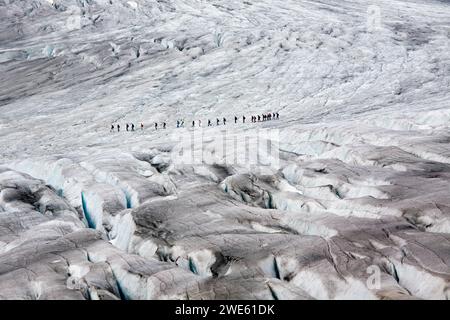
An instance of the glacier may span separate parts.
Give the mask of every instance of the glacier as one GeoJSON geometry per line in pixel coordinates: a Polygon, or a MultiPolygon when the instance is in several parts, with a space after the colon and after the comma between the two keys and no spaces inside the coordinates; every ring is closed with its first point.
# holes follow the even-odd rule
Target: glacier
{"type": "Polygon", "coordinates": [[[263,300],[356,299],[450,299],[450,2],[434,0],[365,1],[361,0],[166,0],[0,0],[0,299],[64,299],[75,300],[166,299],[259,299],[263,300]],[[266,156],[263,146],[244,143],[261,134],[268,140],[276,133],[275,153],[266,156]],[[278,111],[281,119],[251,123],[250,116],[278,111]],[[246,153],[257,155],[262,167],[239,159],[246,153]],[[135,123],[136,131],[126,132],[125,123],[135,123]],[[154,130],[154,123],[167,123],[167,129],[154,130]],[[191,128],[191,121],[201,120],[204,127],[191,128]],[[186,128],[175,128],[178,119],[184,119],[186,128]],[[215,121],[226,117],[227,125],[216,126],[215,121]],[[109,130],[120,123],[121,132],[109,130]],[[206,127],[209,118],[215,125],[206,127]]]}

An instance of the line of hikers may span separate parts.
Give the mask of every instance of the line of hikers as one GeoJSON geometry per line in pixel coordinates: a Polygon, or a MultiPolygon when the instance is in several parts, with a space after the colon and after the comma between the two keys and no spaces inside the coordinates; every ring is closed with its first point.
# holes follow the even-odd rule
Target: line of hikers
{"type": "MultiPolygon", "coordinates": [[[[135,126],[132,122],[131,124],[127,123],[126,124],[126,131],[135,131],[135,126]]],[[[117,124],[116,127],[113,123],[111,126],[111,132],[115,131],[117,127],[117,131],[120,132],[120,128],[121,128],[120,124],[117,124]]],[[[144,130],[144,125],[142,122],[140,125],[141,130],[144,130]]],[[[166,123],[164,123],[164,128],[166,127],[166,123]]]]}
{"type": "Polygon", "coordinates": [[[277,112],[275,113],[271,113],[263,114],[262,117],[260,115],[254,116],[251,117],[251,121],[254,122],[260,122],[262,118],[262,121],[268,121],[272,120],[279,119],[279,113],[277,112]]]}
{"type": "MultiPolygon", "coordinates": [[[[251,117],[251,121],[252,123],[264,121],[268,121],[272,120],[279,119],[279,113],[277,112],[272,113],[268,113],[254,116],[253,114],[251,117]]],[[[135,125],[132,123],[126,123],[126,131],[135,131],[135,125]]],[[[216,124],[218,127],[222,123],[226,126],[227,119],[223,116],[222,122],[218,117],[216,120],[216,124]]],[[[184,128],[184,119],[179,119],[181,120],[177,120],[176,125],[177,128],[184,128]]],[[[121,128],[119,123],[115,126],[113,123],[111,126],[111,133],[117,129],[119,133],[121,128]]],[[[212,126],[212,122],[209,118],[207,124],[208,127],[212,126]]],[[[237,116],[234,116],[234,123],[236,124],[239,119],[237,116]]],[[[246,117],[242,115],[242,123],[246,123],[246,117]]],[[[163,122],[161,127],[166,130],[166,122],[163,122]]],[[[194,119],[192,122],[192,127],[196,127],[196,122],[194,119]]],[[[155,123],[154,126],[155,130],[158,130],[158,123],[155,123]]],[[[142,122],[139,129],[144,130],[144,125],[142,122]]],[[[202,126],[201,120],[198,120],[198,127],[202,126]]]]}

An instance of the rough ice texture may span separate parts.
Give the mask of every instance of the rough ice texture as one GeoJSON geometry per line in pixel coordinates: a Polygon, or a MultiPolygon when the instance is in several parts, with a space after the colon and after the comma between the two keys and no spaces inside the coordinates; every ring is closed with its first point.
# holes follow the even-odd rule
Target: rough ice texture
{"type": "MultiPolygon", "coordinates": [[[[450,33],[450,3],[443,1],[313,1],[273,0],[245,1],[191,0],[151,1],[0,0],[0,299],[448,299],[450,295],[450,33]],[[228,128],[239,136],[262,127],[280,129],[280,165],[260,172],[240,165],[209,164],[191,166],[173,163],[169,154],[175,144],[173,125],[178,118],[206,120],[224,116],[229,118],[228,128]],[[234,124],[230,117],[254,114],[278,110],[282,119],[258,124],[234,124]],[[109,133],[110,123],[145,122],[145,131],[109,133]],[[381,270],[378,288],[367,285],[373,265],[381,270]],[[156,121],[167,121],[169,130],[154,132],[148,128],[156,121]],[[379,12],[380,24],[367,25],[379,12]]],[[[215,134],[220,129],[210,128],[208,134],[215,134]]]]}

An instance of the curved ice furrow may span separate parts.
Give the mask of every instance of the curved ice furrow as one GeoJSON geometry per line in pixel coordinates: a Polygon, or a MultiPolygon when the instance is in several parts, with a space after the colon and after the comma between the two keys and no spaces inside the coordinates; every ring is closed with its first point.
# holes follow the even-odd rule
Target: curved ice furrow
{"type": "MultiPolygon", "coordinates": [[[[243,289],[230,295],[215,291],[211,283],[172,265],[125,254],[102,240],[100,234],[84,228],[82,224],[74,229],[64,229],[59,217],[50,223],[39,224],[20,234],[22,242],[14,241],[9,244],[7,250],[2,250],[0,257],[0,269],[2,284],[0,288],[0,296],[4,298],[21,298],[44,299],[64,298],[69,299],[116,299],[120,297],[125,299],[188,298],[195,295],[199,298],[243,298],[245,293],[251,290],[256,298],[271,299],[271,290],[264,285],[270,279],[262,278],[240,279],[241,284],[233,287],[243,289]],[[21,290],[12,291],[14,283],[21,283],[21,290]],[[180,289],[179,282],[185,283],[180,289]],[[21,259],[22,255],[26,255],[27,259],[21,259]],[[43,251],[36,250],[39,246],[43,251]],[[52,268],[46,267],[47,263],[52,268]],[[22,281],[23,276],[26,283],[22,281]]],[[[15,184],[42,184],[42,182],[16,174],[0,176],[0,181],[10,183],[16,180],[15,184]]],[[[231,280],[222,279],[215,285],[219,288],[231,280]]],[[[290,289],[291,298],[297,296],[295,289],[290,289]]],[[[7,169],[4,173],[10,173],[7,169]]]]}
{"type": "MultiPolygon", "coordinates": [[[[358,192],[360,197],[353,199],[344,199],[342,194],[330,184],[329,187],[322,187],[322,182],[314,180],[318,184],[314,187],[304,188],[292,188],[295,192],[278,190],[276,184],[271,185],[267,184],[268,179],[264,177],[259,180],[255,177],[250,179],[245,176],[231,176],[221,183],[223,190],[237,200],[271,209],[277,209],[302,213],[323,213],[328,211],[340,215],[378,218],[381,214],[381,209],[375,205],[365,204],[358,199],[363,200],[372,196],[364,195],[363,190],[358,192]]],[[[384,208],[385,214],[402,215],[398,210],[388,210],[384,208]]],[[[378,192],[381,196],[384,193],[378,192]]]]}
{"type": "Polygon", "coordinates": [[[449,44],[447,3],[417,0],[411,3],[399,0],[369,6],[365,1],[260,1],[256,2],[175,0],[170,2],[144,1],[42,1],[7,1],[1,9],[0,62],[1,147],[0,161],[40,179],[55,189],[17,173],[0,172],[0,298],[141,299],[176,298],[188,299],[247,298],[269,299],[352,298],[396,299],[409,298],[448,298],[448,234],[450,229],[448,125],[449,44]],[[279,110],[281,120],[231,127],[241,135],[260,127],[279,130],[282,151],[281,170],[270,168],[268,178],[239,165],[220,166],[175,166],[158,152],[153,158],[154,146],[169,145],[175,119],[202,119],[256,114],[279,110]],[[145,132],[108,133],[110,123],[145,122],[145,132]],[[368,289],[366,268],[375,265],[381,268],[381,288],[368,289]],[[85,228],[79,219],[82,210],[101,233],[85,228]],[[150,131],[154,122],[168,122],[168,131],[150,131]],[[107,235],[114,247],[101,238],[107,235]]]}
{"type": "Polygon", "coordinates": [[[37,175],[62,192],[72,204],[82,210],[89,226],[105,232],[107,234],[114,231],[110,236],[113,242],[122,247],[126,246],[120,239],[120,235],[116,234],[115,229],[123,228],[115,225],[118,220],[114,218],[115,214],[124,209],[139,205],[140,201],[159,195],[166,195],[170,185],[166,190],[167,181],[159,179],[157,183],[148,181],[147,176],[158,175],[155,169],[147,163],[138,161],[130,155],[122,155],[116,158],[118,162],[114,166],[104,162],[105,156],[102,158],[91,159],[92,162],[83,162],[77,164],[66,159],[53,162],[49,160],[51,165],[44,171],[40,170],[46,166],[45,162],[41,165],[38,161],[33,163],[29,162],[23,162],[13,165],[26,172],[37,175]],[[103,169],[96,169],[97,165],[103,169]],[[74,169],[78,172],[73,174],[74,169]],[[133,170],[128,172],[127,168],[133,170]]]}
{"type": "MultiPolygon", "coordinates": [[[[7,226],[9,230],[2,234],[2,245],[0,253],[0,262],[1,276],[0,296],[4,299],[85,299],[91,293],[96,292],[101,294],[103,289],[111,289],[105,280],[108,270],[96,265],[97,271],[89,273],[94,266],[85,265],[86,270],[85,275],[90,274],[83,282],[78,282],[76,276],[70,279],[70,270],[67,274],[67,268],[73,270],[83,259],[83,255],[76,252],[72,237],[85,227],[78,218],[78,212],[40,181],[23,174],[2,168],[0,178],[1,192],[13,188],[22,194],[14,199],[2,198],[2,207],[9,203],[14,207],[6,205],[7,209],[0,216],[2,227],[7,226]],[[23,204],[30,204],[29,208],[23,211],[23,204]],[[69,262],[72,258],[78,262],[73,261],[69,262]]],[[[83,241],[89,241],[90,236],[86,236],[83,241]]],[[[106,294],[114,297],[114,292],[106,294]]]]}
{"type": "MultiPolygon", "coordinates": [[[[339,166],[335,167],[331,161],[330,166],[318,165],[316,170],[309,162],[305,169],[292,165],[284,169],[282,173],[293,186],[294,193],[291,189],[280,190],[275,178],[272,182],[266,177],[232,176],[225,179],[221,184],[222,189],[233,198],[246,204],[259,206],[265,208],[296,212],[300,214],[317,214],[330,213],[345,217],[356,217],[376,219],[388,216],[404,217],[410,222],[427,231],[448,233],[450,219],[444,190],[448,189],[448,183],[445,179],[431,180],[417,176],[423,181],[421,187],[412,189],[408,186],[409,176],[399,177],[387,175],[384,183],[381,181],[376,183],[372,186],[367,186],[367,180],[361,186],[357,181],[364,181],[364,175],[356,174],[360,169],[354,170],[350,165],[347,172],[339,166]],[[430,202],[430,204],[417,204],[418,199],[430,202]],[[433,204],[440,206],[440,210],[433,204]]],[[[379,174],[379,179],[381,180],[383,176],[379,174]]],[[[368,172],[361,171],[364,174],[368,172]]]]}
{"type": "MultiPolygon", "coordinates": [[[[246,274],[249,272],[253,273],[252,268],[253,263],[249,262],[241,263],[232,262],[223,264],[223,262],[215,267],[218,255],[214,254],[208,258],[208,251],[201,250],[199,251],[194,249],[194,251],[190,250],[185,253],[187,241],[183,246],[176,250],[174,246],[171,250],[170,254],[178,266],[190,270],[200,275],[207,275],[212,276],[215,274],[210,270],[216,270],[213,272],[218,272],[229,277],[236,273],[239,274],[246,274]],[[187,265],[185,267],[183,261],[186,261],[187,265]],[[178,249],[179,253],[176,253],[178,249]]],[[[111,265],[114,275],[119,281],[122,293],[124,298],[136,298],[140,299],[145,298],[155,298],[156,294],[160,297],[164,297],[169,292],[162,293],[149,287],[149,282],[136,282],[133,277],[130,278],[129,273],[121,267],[119,268],[114,261],[112,266],[108,258],[96,258],[96,253],[90,253],[88,257],[97,263],[106,261],[111,265]]],[[[307,285],[301,282],[293,281],[292,284],[300,290],[307,292],[311,295],[317,297],[325,297],[310,288],[309,285],[314,282],[314,288],[320,288],[319,284],[322,280],[320,275],[315,275],[307,285]]],[[[343,291],[348,290],[350,296],[356,292],[361,295],[361,284],[358,290],[358,280],[354,284],[350,281],[350,286],[346,289],[342,288],[343,291]]],[[[227,240],[223,241],[222,237],[217,238],[214,241],[214,237],[203,236],[206,245],[210,241],[216,242],[218,246],[222,246],[228,242],[227,240]]],[[[235,256],[236,254],[240,255],[239,250],[234,253],[231,253],[236,242],[230,242],[231,247],[228,249],[223,248],[220,250],[221,254],[235,256]],[[229,254],[227,250],[232,250],[229,254]]],[[[198,286],[198,281],[201,281],[194,277],[189,283],[193,283],[193,285],[198,286]]],[[[199,243],[198,238],[193,242],[191,242],[190,246],[198,247],[199,243]]],[[[169,296],[173,297],[187,297],[183,295],[176,294],[169,296]]],[[[250,238],[247,237],[246,240],[241,242],[249,243],[250,238]]],[[[344,295],[334,296],[342,298],[347,297],[344,295]]],[[[264,240],[263,234],[262,233],[259,237],[264,240]]],[[[339,280],[335,279],[336,284],[340,283],[339,280]]],[[[309,296],[305,292],[302,296],[309,296]]],[[[138,224],[142,227],[142,221],[138,224]]],[[[284,289],[287,290],[298,290],[296,289],[284,289]]],[[[328,292],[328,289],[323,289],[327,292],[328,292]]],[[[224,234],[223,230],[220,234],[224,234]]],[[[234,239],[237,235],[233,235],[234,239]]],[[[186,279],[187,275],[182,279],[186,279]]],[[[342,285],[338,285],[340,288],[342,285]]],[[[280,294],[282,295],[283,290],[280,294]]],[[[236,259],[237,257],[231,259],[236,259]]]]}
{"type": "Polygon", "coordinates": [[[66,158],[58,160],[54,159],[43,160],[28,160],[14,163],[10,165],[12,167],[44,180],[58,190],[76,208],[83,211],[89,225],[102,231],[109,227],[109,215],[113,215],[117,212],[126,208],[126,199],[122,193],[110,185],[97,183],[89,173],[76,163],[66,158]]]}

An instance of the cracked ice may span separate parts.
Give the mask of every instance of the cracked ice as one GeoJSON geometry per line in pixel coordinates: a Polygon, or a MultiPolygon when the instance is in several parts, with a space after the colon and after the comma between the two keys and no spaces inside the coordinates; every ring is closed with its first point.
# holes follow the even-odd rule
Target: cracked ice
{"type": "MultiPolygon", "coordinates": [[[[134,1],[0,0],[0,299],[448,299],[450,295],[450,51],[450,4],[444,1],[406,0],[385,1],[337,0],[320,1],[268,0],[251,1],[147,0],[134,1]],[[215,153],[208,163],[177,163],[171,155],[176,148],[177,136],[194,131],[174,128],[177,119],[214,121],[226,117],[228,131],[238,140],[263,128],[279,132],[278,162],[261,170],[245,164],[222,161],[230,155],[215,153]],[[109,133],[110,124],[145,123],[144,131],[109,133]],[[280,120],[250,123],[250,115],[280,111],[280,120]],[[373,268],[379,272],[375,287],[368,284],[373,268]],[[154,122],[167,122],[167,130],[153,130],[154,122]]],[[[226,128],[204,128],[204,149],[217,150],[213,137],[226,128]]]]}

